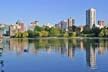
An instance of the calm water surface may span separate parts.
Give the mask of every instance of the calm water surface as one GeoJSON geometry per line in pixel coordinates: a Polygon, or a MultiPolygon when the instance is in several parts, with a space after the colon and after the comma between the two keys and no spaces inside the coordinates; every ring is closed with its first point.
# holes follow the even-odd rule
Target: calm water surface
{"type": "Polygon", "coordinates": [[[1,39],[0,42],[0,72],[108,72],[108,40],[106,39],[1,39]]]}

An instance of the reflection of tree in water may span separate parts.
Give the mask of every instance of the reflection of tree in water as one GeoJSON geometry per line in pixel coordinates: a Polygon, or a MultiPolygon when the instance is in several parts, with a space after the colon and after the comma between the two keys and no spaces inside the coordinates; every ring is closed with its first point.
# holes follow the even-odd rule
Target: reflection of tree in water
{"type": "Polygon", "coordinates": [[[103,55],[107,49],[108,47],[108,40],[106,39],[99,39],[99,44],[98,49],[99,47],[98,53],[101,55],[103,55]]]}
{"type": "Polygon", "coordinates": [[[96,40],[92,39],[94,40],[90,39],[85,39],[81,40],[73,38],[74,39],[34,39],[24,40],[24,39],[22,40],[18,39],[12,40],[10,42],[11,50],[14,50],[12,48],[16,47],[17,49],[21,49],[23,51],[26,46],[29,45],[30,45],[31,48],[39,49],[42,48],[46,48],[53,47],[54,48],[63,47],[68,44],[68,47],[77,48],[82,48],[80,47],[87,48],[88,48],[90,43],[92,43],[92,45],[94,48],[99,47],[104,47],[105,48],[106,47],[107,49],[108,45],[108,40],[104,40],[94,39],[96,40]],[[81,46],[80,44],[81,42],[81,46]]]}
{"type": "Polygon", "coordinates": [[[10,39],[10,43],[9,41],[10,45],[9,46],[11,47],[9,47],[11,51],[16,51],[17,55],[19,55],[24,52],[26,46],[28,42],[28,39],[10,39]]]}
{"type": "MultiPolygon", "coordinates": [[[[57,52],[62,55],[68,56],[70,58],[74,58],[75,54],[75,50],[78,49],[84,48],[82,50],[86,51],[86,62],[89,67],[94,67],[96,64],[96,51],[97,49],[99,54],[103,54],[106,50],[108,47],[108,40],[100,39],[78,39],[74,38],[72,39],[36,39],[22,40],[18,40],[14,41],[16,40],[11,40],[10,43],[11,44],[11,48],[15,48],[16,46],[16,48],[20,48],[21,53],[22,52],[26,51],[24,52],[30,52],[30,50],[33,54],[33,51],[36,55],[41,49],[42,51],[42,49],[48,53],[51,53],[52,49],[53,50],[57,52]],[[28,49],[25,49],[26,48],[28,49]]],[[[13,50],[15,49],[11,49],[13,50]]]]}
{"type": "Polygon", "coordinates": [[[34,42],[35,51],[38,52],[38,50],[42,49],[46,49],[44,50],[48,51],[48,53],[51,53],[49,51],[51,51],[52,48],[57,48],[60,44],[61,42],[57,39],[38,39],[34,40],[33,44],[34,42]],[[51,49],[49,49],[49,48],[50,48],[51,49]]]}

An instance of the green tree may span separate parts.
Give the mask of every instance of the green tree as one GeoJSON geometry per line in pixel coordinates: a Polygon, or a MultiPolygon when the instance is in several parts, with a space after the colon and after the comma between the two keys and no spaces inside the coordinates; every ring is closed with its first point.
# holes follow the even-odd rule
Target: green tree
{"type": "Polygon", "coordinates": [[[28,37],[28,32],[23,32],[22,35],[23,39],[24,38],[28,37]]]}
{"type": "Polygon", "coordinates": [[[96,37],[98,37],[101,30],[99,28],[95,27],[93,27],[91,31],[92,34],[95,34],[96,37]]]}
{"type": "Polygon", "coordinates": [[[17,32],[15,36],[17,38],[21,38],[22,37],[22,33],[21,32],[17,32]]]}
{"type": "Polygon", "coordinates": [[[108,29],[105,29],[105,37],[108,37],[108,29]]]}
{"type": "Polygon", "coordinates": [[[41,31],[43,37],[48,37],[48,32],[46,31],[41,31]]]}
{"type": "Polygon", "coordinates": [[[99,34],[100,37],[104,37],[104,30],[101,30],[101,32],[99,34]]]}
{"type": "Polygon", "coordinates": [[[39,32],[43,31],[43,28],[39,26],[35,26],[34,31],[38,31],[39,32]]]}
{"type": "Polygon", "coordinates": [[[64,37],[68,37],[70,35],[67,33],[68,32],[64,33],[64,37]]]}
{"type": "Polygon", "coordinates": [[[45,25],[44,30],[48,32],[50,31],[50,28],[47,26],[46,27],[45,25]]]}
{"type": "Polygon", "coordinates": [[[100,31],[99,36],[102,37],[108,37],[108,29],[106,28],[104,28],[100,31]]]}
{"type": "Polygon", "coordinates": [[[26,31],[28,32],[28,37],[35,37],[36,33],[35,31],[30,30],[26,31]]]}
{"type": "Polygon", "coordinates": [[[77,35],[77,33],[76,32],[72,32],[72,37],[76,37],[77,35]]]}
{"type": "Polygon", "coordinates": [[[60,34],[60,30],[56,28],[52,27],[51,29],[50,27],[49,34],[51,36],[59,36],[60,34]]]}

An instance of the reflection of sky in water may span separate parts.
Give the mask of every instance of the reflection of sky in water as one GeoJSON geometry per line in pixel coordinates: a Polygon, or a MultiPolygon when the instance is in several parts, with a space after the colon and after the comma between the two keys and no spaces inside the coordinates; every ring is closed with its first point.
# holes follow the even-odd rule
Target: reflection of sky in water
{"type": "Polygon", "coordinates": [[[24,40],[18,39],[5,39],[0,42],[0,55],[1,53],[0,60],[0,69],[1,71],[4,70],[4,72],[44,72],[42,71],[47,72],[90,72],[94,71],[95,72],[108,71],[108,67],[107,69],[108,63],[108,51],[107,53],[108,45],[108,41],[106,38],[105,40],[101,39],[38,39],[32,40],[22,39],[24,40]],[[2,49],[3,47],[3,51],[2,49]]]}

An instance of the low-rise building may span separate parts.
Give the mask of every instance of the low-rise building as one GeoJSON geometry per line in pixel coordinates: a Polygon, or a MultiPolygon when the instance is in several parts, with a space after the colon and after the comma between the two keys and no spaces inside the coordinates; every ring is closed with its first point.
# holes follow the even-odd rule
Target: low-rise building
{"type": "Polygon", "coordinates": [[[31,23],[29,29],[30,30],[34,30],[35,26],[38,26],[39,25],[39,21],[34,21],[32,22],[31,23]]]}
{"type": "Polygon", "coordinates": [[[104,20],[99,20],[98,22],[98,26],[100,29],[104,28],[104,22],[105,24],[104,20]]]}
{"type": "Polygon", "coordinates": [[[10,36],[15,36],[15,35],[18,31],[17,30],[17,26],[12,24],[11,24],[9,28],[10,36]]]}

